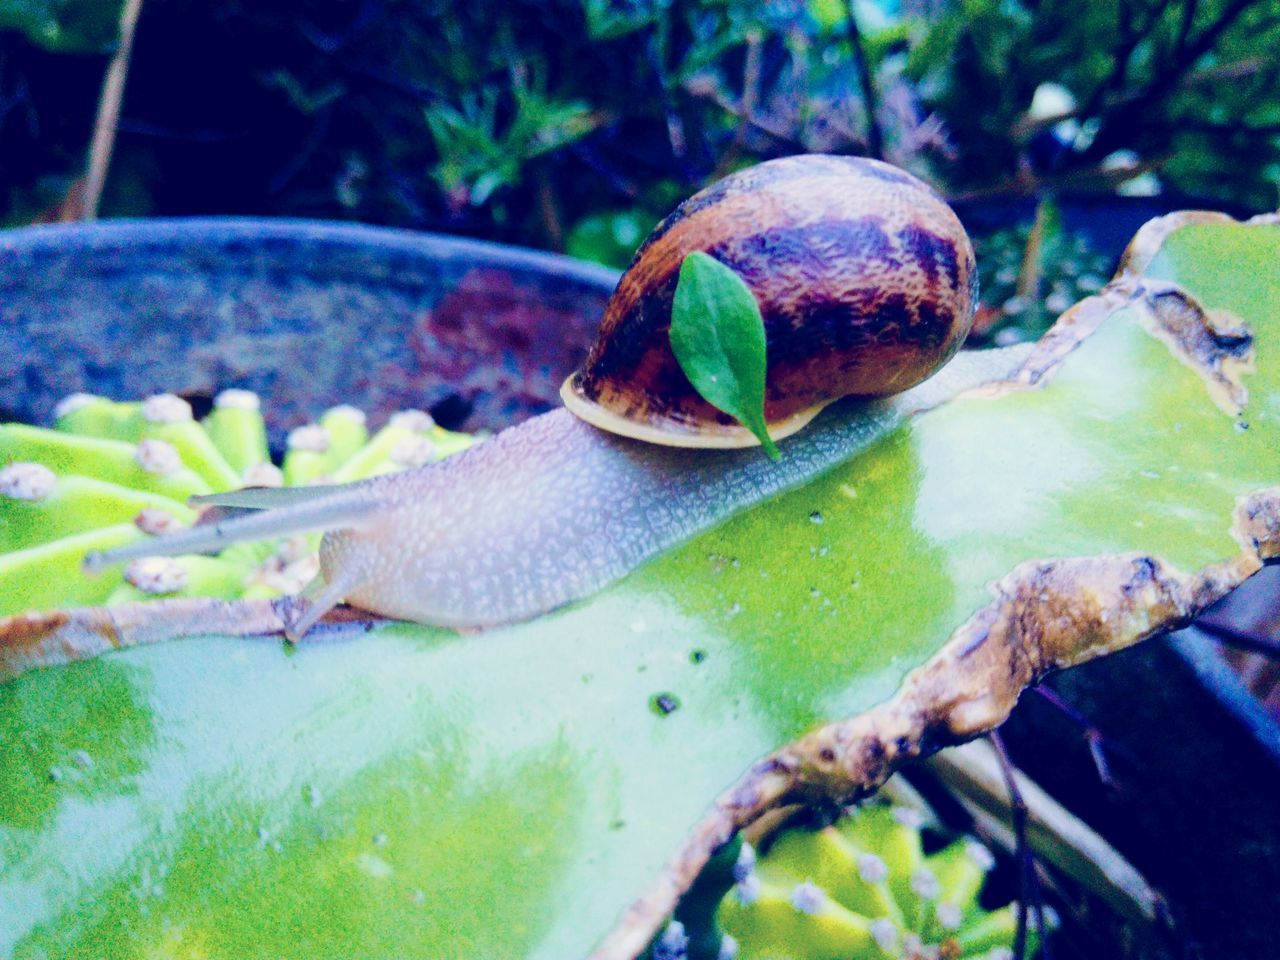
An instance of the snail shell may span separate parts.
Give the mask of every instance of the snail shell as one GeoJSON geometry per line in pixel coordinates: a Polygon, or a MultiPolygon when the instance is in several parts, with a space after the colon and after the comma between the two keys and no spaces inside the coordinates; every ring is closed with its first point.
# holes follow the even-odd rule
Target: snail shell
{"type": "Polygon", "coordinates": [[[704,251],[737,272],[753,292],[763,315],[767,348],[765,416],[775,440],[798,431],[826,405],[845,395],[884,396],[904,391],[931,375],[958,350],[972,324],[978,289],[973,248],[953,210],[921,180],[888,164],[859,158],[807,154],[770,161],[729,176],[688,199],[654,229],[619,281],[585,365],[565,382],[561,395],[566,406],[586,422],[618,434],[673,446],[735,447],[756,445],[757,439],[728,415],[711,406],[697,392],[678,365],[669,343],[672,304],[681,262],[692,251],[704,251]]]}

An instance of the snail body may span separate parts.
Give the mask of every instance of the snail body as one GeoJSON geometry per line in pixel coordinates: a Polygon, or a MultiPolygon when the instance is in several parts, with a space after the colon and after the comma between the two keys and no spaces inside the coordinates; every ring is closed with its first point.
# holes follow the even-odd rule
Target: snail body
{"type": "Polygon", "coordinates": [[[453,627],[488,626],[525,619],[593,593],[662,552],[756,503],[809,481],[855,453],[899,420],[1012,370],[1008,351],[970,355],[923,384],[958,348],[973,318],[973,250],[953,213],[922,182],[885,164],[831,157],[800,157],[766,163],[717,183],[679,206],[641,247],[611,299],[597,344],[563,391],[567,408],[543,414],[438,463],[341,487],[241,492],[201,499],[208,503],[263,508],[262,512],[108,552],[96,562],[219,549],[235,540],[322,529],[321,578],[292,634],[299,635],[341,600],[383,616],[453,627]],[[690,446],[741,448],[758,442],[746,430],[701,399],[675,363],[667,338],[676,275],[683,257],[696,248],[709,252],[743,275],[761,307],[768,345],[765,411],[772,435],[788,436],[845,395],[885,400],[848,400],[788,442],[777,464],[751,449],[686,449],[690,446]]]}

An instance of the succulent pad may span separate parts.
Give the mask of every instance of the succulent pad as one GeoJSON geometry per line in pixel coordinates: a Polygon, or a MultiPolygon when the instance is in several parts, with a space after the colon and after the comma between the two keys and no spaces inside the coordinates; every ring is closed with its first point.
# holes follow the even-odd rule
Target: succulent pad
{"type": "MultiPolygon", "coordinates": [[[[760,855],[744,841],[733,869],[734,886],[722,898],[715,917],[725,936],[719,954],[725,960],[852,960],[892,958],[996,959],[1010,957],[1018,923],[1014,904],[988,911],[978,902],[987,873],[994,865],[993,855],[977,840],[964,838],[926,856],[919,815],[915,810],[876,802],[858,807],[832,825],[818,830],[790,826],[777,834],[760,855]]],[[[662,939],[655,946],[655,957],[664,957],[662,939]]],[[[675,941],[683,932],[670,930],[664,936],[675,941]]]]}
{"type": "Polygon", "coordinates": [[[330,409],[316,422],[291,431],[281,465],[271,462],[258,396],[239,389],[219,393],[209,416],[197,422],[189,402],[173,394],[157,394],[139,402],[119,402],[87,394],[73,394],[58,405],[54,429],[12,423],[0,424],[0,616],[31,610],[131,601],[163,596],[266,597],[299,592],[316,573],[319,534],[231,546],[218,555],[144,559],[90,576],[80,572],[84,556],[214,517],[189,503],[189,498],[249,486],[292,486],[353,481],[441,459],[472,444],[471,436],[443,430],[423,411],[402,411],[370,437],[363,412],[345,405],[330,409]]]}

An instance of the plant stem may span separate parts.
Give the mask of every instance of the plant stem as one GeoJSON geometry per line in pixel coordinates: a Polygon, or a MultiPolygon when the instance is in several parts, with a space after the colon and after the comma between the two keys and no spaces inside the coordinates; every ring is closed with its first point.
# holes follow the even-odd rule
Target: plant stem
{"type": "Polygon", "coordinates": [[[1035,298],[1039,292],[1042,269],[1042,254],[1046,229],[1048,200],[1042,196],[1037,203],[1034,222],[1024,249],[1015,292],[1022,297],[1035,298]]]}
{"type": "Polygon", "coordinates": [[[883,136],[877,117],[877,103],[869,65],[855,13],[853,0],[845,0],[846,18],[846,26],[852,55],[858,75],[866,116],[866,133],[868,154],[875,159],[883,159],[883,136]]]}
{"type": "Polygon", "coordinates": [[[1027,826],[1028,812],[1017,783],[1012,761],[998,732],[993,730],[988,736],[995,752],[1008,794],[1009,806],[1015,837],[1015,859],[1019,866],[1020,890],[1016,933],[1013,950],[1015,960],[1023,960],[1026,953],[1029,892],[1033,862],[1027,841],[1027,826]]]}
{"type": "Polygon", "coordinates": [[[755,112],[763,60],[763,40],[758,32],[752,32],[747,35],[740,105],[737,112],[738,122],[732,141],[717,165],[713,178],[718,179],[731,172],[738,160],[755,112]]]}
{"type": "Polygon", "coordinates": [[[136,28],[143,0],[125,0],[121,14],[118,46],[106,73],[101,94],[90,148],[85,190],[80,218],[88,222],[96,219],[115,141],[123,95],[136,28]]]}
{"type": "MultiPolygon", "coordinates": [[[[1013,776],[1019,794],[1028,811],[1027,829],[1029,846],[1040,861],[1049,864],[1101,898],[1141,930],[1153,928],[1161,901],[1138,871],[1094,831],[1060,805],[1024,774],[1015,770],[1013,776]]],[[[997,843],[1008,848],[1016,847],[1007,783],[992,745],[979,740],[942,751],[925,761],[928,767],[976,818],[1003,831],[994,837],[997,843]]]]}
{"type": "Polygon", "coordinates": [[[549,249],[562,254],[565,248],[563,222],[558,202],[548,173],[542,165],[536,164],[535,176],[536,192],[539,214],[549,249]]]}
{"type": "Polygon", "coordinates": [[[1041,698],[1065,716],[1080,729],[1084,736],[1100,782],[1109,789],[1117,789],[1106,755],[1106,739],[1100,730],[1085,716],[1053,690],[1043,684],[1030,688],[1029,692],[1041,698]]]}
{"type": "Polygon", "coordinates": [[[1280,658],[1280,644],[1261,636],[1257,636],[1239,631],[1227,626],[1202,619],[1193,624],[1197,629],[1222,643],[1273,658],[1280,658]]]}

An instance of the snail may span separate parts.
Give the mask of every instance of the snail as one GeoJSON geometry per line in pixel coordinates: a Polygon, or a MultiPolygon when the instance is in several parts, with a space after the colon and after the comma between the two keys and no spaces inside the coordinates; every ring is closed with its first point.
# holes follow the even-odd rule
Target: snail
{"type": "Polygon", "coordinates": [[[582,369],[566,380],[561,396],[569,410],[603,430],[659,444],[698,447],[740,447],[758,443],[749,431],[704,401],[677,364],[668,340],[673,300],[681,261],[694,250],[707,252],[739,274],[754,294],[764,319],[769,360],[765,414],[774,440],[798,432],[826,405],[847,395],[873,397],[897,394],[930,376],[958,350],[971,325],[977,294],[974,253],[964,229],[950,208],[925,183],[901,170],[873,160],[811,154],[770,161],[721,180],[685,201],[656,227],[637,252],[608,303],[599,333],[582,369]]]}
{"type": "Polygon", "coordinates": [[[972,322],[976,297],[975,254],[951,208],[920,180],[890,165],[866,159],[811,155],[773,160],[728,176],[684,201],[645,239],[607,305],[597,342],[561,391],[566,406],[527,420],[439,463],[348,485],[279,490],[253,489],[203,498],[201,502],[259,511],[89,557],[89,568],[144,555],[208,552],[239,541],[322,529],[321,572],[290,635],[299,636],[342,600],[378,615],[455,628],[487,627],[525,619],[585,597],[662,552],[760,501],[801,484],[841,462],[904,417],[1010,371],[1007,353],[970,354],[933,376],[957,351],[972,322]],[[753,434],[699,397],[677,363],[668,341],[673,296],[682,260],[702,250],[740,274],[760,304],[767,344],[765,415],[772,438],[790,437],[777,463],[762,457],[753,434]],[[844,397],[855,397],[822,415],[817,413],[844,397]]]}

